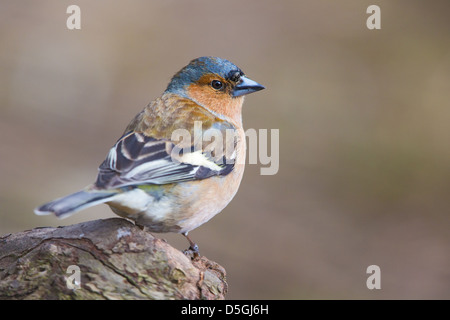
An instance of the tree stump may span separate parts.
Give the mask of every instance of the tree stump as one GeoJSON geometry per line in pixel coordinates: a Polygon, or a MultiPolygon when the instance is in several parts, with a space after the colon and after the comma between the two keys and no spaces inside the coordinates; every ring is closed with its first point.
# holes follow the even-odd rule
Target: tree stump
{"type": "Polygon", "coordinates": [[[164,241],[141,229],[127,220],[119,218],[102,219],[64,227],[53,228],[49,227],[39,228],[0,237],[0,299],[178,299],[223,299],[227,291],[226,275],[224,268],[204,257],[192,260],[180,251],[164,241]]]}

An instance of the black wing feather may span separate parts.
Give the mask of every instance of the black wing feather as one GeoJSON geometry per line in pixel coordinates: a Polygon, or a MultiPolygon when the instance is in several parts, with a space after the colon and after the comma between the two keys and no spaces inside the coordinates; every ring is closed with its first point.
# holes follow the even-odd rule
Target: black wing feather
{"type": "MultiPolygon", "coordinates": [[[[165,140],[158,140],[140,133],[129,132],[122,137],[118,141],[111,149],[106,159],[99,167],[99,172],[95,186],[102,189],[116,188],[133,185],[146,184],[165,184],[186,181],[199,180],[219,175],[226,175],[232,171],[234,167],[234,163],[228,163],[223,159],[222,163],[217,165],[218,171],[204,166],[174,161],[167,150],[171,150],[175,146],[172,142],[165,140]],[[167,144],[171,144],[171,148],[167,148],[167,144]]],[[[191,151],[194,152],[193,146],[191,151]]]]}

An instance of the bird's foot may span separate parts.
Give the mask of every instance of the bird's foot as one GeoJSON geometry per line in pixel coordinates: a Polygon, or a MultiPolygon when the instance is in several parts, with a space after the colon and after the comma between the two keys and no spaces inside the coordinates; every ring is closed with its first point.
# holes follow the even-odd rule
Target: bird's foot
{"type": "Polygon", "coordinates": [[[186,238],[188,241],[190,245],[191,246],[187,249],[183,251],[184,254],[191,257],[192,260],[195,260],[199,258],[200,256],[199,252],[199,248],[197,244],[192,241],[189,237],[187,232],[183,233],[182,233],[186,238]]]}
{"type": "Polygon", "coordinates": [[[198,245],[194,243],[193,245],[192,245],[187,249],[182,252],[189,257],[191,257],[192,260],[195,260],[199,258],[200,256],[199,249],[198,245]]]}

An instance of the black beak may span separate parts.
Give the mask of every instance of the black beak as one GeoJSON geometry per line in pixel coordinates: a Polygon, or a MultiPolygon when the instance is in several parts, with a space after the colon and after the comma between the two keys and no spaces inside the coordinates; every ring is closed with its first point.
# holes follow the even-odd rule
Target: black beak
{"type": "Polygon", "coordinates": [[[265,89],[265,87],[258,83],[244,76],[240,76],[240,82],[236,85],[233,91],[233,97],[236,97],[248,94],[265,89]]]}

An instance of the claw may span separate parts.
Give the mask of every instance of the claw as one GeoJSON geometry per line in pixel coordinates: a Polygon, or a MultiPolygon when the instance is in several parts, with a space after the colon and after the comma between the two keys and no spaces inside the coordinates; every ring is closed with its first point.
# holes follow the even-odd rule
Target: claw
{"type": "Polygon", "coordinates": [[[189,248],[183,251],[183,253],[190,256],[191,254],[193,257],[193,259],[195,259],[199,258],[200,254],[199,253],[199,249],[198,245],[191,240],[188,236],[188,233],[186,232],[181,234],[186,237],[186,238],[189,242],[190,246],[189,248]]]}

